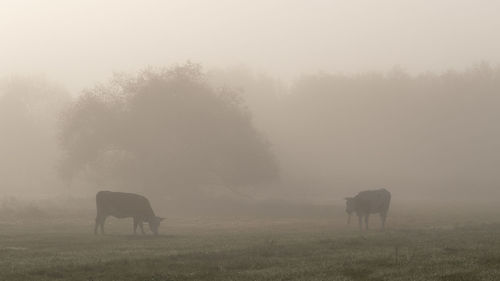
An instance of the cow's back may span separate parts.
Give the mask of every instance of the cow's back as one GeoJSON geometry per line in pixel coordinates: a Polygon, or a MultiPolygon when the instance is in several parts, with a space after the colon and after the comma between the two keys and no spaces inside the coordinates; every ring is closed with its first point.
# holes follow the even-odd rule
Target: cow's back
{"type": "Polygon", "coordinates": [[[120,192],[101,191],[96,194],[96,198],[97,212],[106,215],[110,215],[114,216],[118,218],[133,217],[139,217],[146,218],[154,216],[154,213],[152,209],[148,199],[143,196],[137,194],[120,192]]]}
{"type": "Polygon", "coordinates": [[[357,207],[360,212],[367,213],[386,213],[389,208],[391,197],[390,192],[382,188],[383,189],[374,190],[362,191],[355,197],[357,202],[357,207]]]}

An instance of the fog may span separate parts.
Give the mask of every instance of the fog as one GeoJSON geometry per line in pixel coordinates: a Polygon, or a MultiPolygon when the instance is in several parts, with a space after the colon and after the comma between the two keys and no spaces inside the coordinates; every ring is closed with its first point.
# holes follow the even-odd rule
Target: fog
{"type": "Polygon", "coordinates": [[[500,35],[500,1],[444,0],[427,1],[407,0],[85,0],[0,0],[0,280],[469,280],[500,280],[500,35]]]}
{"type": "Polygon", "coordinates": [[[3,43],[0,54],[0,76],[14,73],[45,74],[52,79],[60,81],[76,94],[81,90],[107,78],[114,71],[137,71],[148,65],[163,66],[191,60],[210,68],[243,64],[289,81],[302,74],[320,71],[351,73],[370,71],[389,71],[395,65],[400,65],[413,74],[429,71],[439,72],[451,69],[462,70],[482,60],[496,62],[500,60],[498,52],[500,40],[496,34],[500,21],[496,15],[500,5],[496,0],[487,2],[442,0],[432,2],[387,0],[379,1],[312,1],[290,0],[262,1],[105,1],[28,1],[15,1],[3,0],[0,4],[0,34],[3,43]]]}
{"type": "Polygon", "coordinates": [[[497,148],[500,138],[497,126],[500,83],[500,38],[496,35],[500,22],[497,13],[500,3],[444,0],[431,3],[420,1],[292,1],[0,1],[0,8],[0,87],[0,188],[3,198],[87,198],[92,206],[95,192],[102,189],[144,193],[157,203],[178,201],[194,206],[201,202],[226,202],[230,207],[236,201],[342,204],[343,198],[363,190],[386,187],[399,199],[495,200],[492,195],[498,196],[500,153],[497,148]]]}

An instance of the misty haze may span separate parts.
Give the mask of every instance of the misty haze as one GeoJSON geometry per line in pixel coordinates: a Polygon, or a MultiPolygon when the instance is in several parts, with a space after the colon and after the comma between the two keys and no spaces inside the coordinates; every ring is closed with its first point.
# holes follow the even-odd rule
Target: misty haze
{"type": "Polygon", "coordinates": [[[390,0],[374,1],[270,0],[74,1],[0,0],[0,271],[0,280],[442,280],[500,280],[500,69],[500,2],[441,0],[436,1],[390,0]]]}

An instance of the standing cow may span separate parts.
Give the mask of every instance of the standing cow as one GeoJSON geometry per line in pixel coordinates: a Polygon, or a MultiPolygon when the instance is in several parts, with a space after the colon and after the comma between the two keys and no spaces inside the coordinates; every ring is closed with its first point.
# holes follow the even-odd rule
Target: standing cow
{"type": "Polygon", "coordinates": [[[126,218],[133,217],[133,229],[135,235],[136,233],[137,226],[141,227],[142,234],[144,234],[143,222],[148,222],[151,230],[157,236],[160,223],[163,219],[155,215],[148,199],[141,195],[130,193],[103,191],[99,191],[96,195],[97,216],[96,216],[94,233],[97,234],[99,225],[101,228],[101,233],[104,234],[104,222],[108,216],[113,216],[117,218],[126,218]]]}
{"type": "Polygon", "coordinates": [[[390,192],[382,188],[383,189],[363,191],[359,193],[354,197],[346,197],[346,211],[349,215],[348,220],[348,224],[350,223],[351,215],[354,211],[358,216],[359,226],[362,230],[362,220],[364,216],[365,228],[368,229],[368,225],[369,215],[372,214],[379,213],[382,221],[382,229],[384,229],[388,210],[390,205],[391,196],[390,192]]]}

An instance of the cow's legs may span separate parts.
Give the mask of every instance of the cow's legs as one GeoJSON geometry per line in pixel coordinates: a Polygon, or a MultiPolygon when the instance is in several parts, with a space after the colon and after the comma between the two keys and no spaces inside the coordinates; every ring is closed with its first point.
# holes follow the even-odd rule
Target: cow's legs
{"type": "Polygon", "coordinates": [[[104,235],[104,224],[107,217],[108,216],[101,216],[100,218],[100,222],[101,234],[104,235]]]}
{"type": "Polygon", "coordinates": [[[137,225],[138,226],[139,226],[141,230],[142,234],[145,234],[143,226],[143,221],[137,218],[132,219],[134,220],[134,224],[133,231],[134,229],[134,234],[136,234],[137,225]]]}
{"type": "Polygon", "coordinates": [[[145,234],[143,225],[143,221],[141,221],[143,220],[139,221],[139,225],[141,229],[142,234],[144,235],[145,234]]]}
{"type": "Polygon", "coordinates": [[[95,223],[94,234],[97,235],[98,225],[99,227],[100,221],[100,217],[98,214],[95,219],[95,223]]]}
{"type": "Polygon", "coordinates": [[[98,229],[100,225],[101,229],[101,233],[104,234],[104,232],[103,228],[104,222],[106,218],[107,217],[101,214],[99,214],[96,216],[95,223],[94,234],[97,235],[98,233],[98,229]]]}
{"type": "Polygon", "coordinates": [[[380,213],[381,220],[382,224],[382,230],[386,229],[385,228],[385,224],[387,216],[387,214],[385,213],[380,213]]]}
{"type": "Polygon", "coordinates": [[[368,224],[369,218],[369,214],[365,214],[365,229],[368,230],[368,224]]]}
{"type": "Polygon", "coordinates": [[[362,221],[363,215],[358,215],[358,219],[359,229],[362,230],[362,221]]]}
{"type": "Polygon", "coordinates": [[[136,230],[138,225],[138,219],[134,217],[133,220],[133,229],[134,235],[136,234],[136,230]]]}

